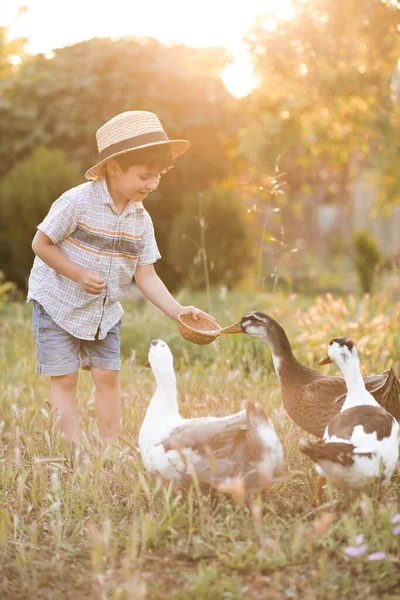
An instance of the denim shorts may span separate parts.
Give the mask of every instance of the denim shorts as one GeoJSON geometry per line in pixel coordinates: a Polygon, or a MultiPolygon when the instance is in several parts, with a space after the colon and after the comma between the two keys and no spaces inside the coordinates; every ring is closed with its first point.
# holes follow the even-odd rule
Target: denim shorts
{"type": "Polygon", "coordinates": [[[36,345],[36,373],[48,376],[58,376],[71,374],[77,371],[80,367],[89,371],[92,367],[107,370],[120,370],[120,350],[119,329],[120,321],[111,329],[103,340],[84,340],[76,338],[56,324],[50,316],[38,302],[34,301],[32,317],[32,323],[36,345]]]}

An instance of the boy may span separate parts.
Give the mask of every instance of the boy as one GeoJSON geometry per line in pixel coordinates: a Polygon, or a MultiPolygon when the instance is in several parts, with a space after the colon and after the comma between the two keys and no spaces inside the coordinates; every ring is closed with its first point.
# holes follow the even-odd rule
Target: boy
{"type": "Polygon", "coordinates": [[[79,365],[91,371],[96,390],[96,408],[101,436],[105,440],[114,440],[117,436],[121,412],[119,377],[120,360],[119,325],[123,310],[118,300],[131,283],[132,277],[146,297],[172,319],[176,320],[179,313],[207,314],[192,306],[183,307],[172,296],[156,273],[153,265],[160,257],[155,239],[152,219],[141,203],[149,193],[157,188],[161,174],[171,167],[172,160],[187,150],[191,143],[185,140],[169,140],[157,116],[148,111],[129,111],[117,115],[96,132],[100,160],[85,173],[88,182],[68,191],[53,203],[47,216],[39,226],[31,247],[36,255],[29,280],[28,300],[34,300],[32,320],[37,352],[36,372],[50,377],[50,402],[53,413],[68,444],[75,443],[79,448],[79,430],[75,399],[79,365]]]}

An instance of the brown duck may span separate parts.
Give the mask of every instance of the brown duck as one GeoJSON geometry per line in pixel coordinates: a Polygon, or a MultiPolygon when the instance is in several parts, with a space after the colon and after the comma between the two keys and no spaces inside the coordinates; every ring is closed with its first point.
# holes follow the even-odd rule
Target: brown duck
{"type": "MultiPolygon", "coordinates": [[[[243,333],[259,338],[267,344],[271,350],[275,371],[280,384],[282,401],[285,408],[291,419],[302,429],[318,437],[322,437],[326,427],[335,415],[339,413],[345,399],[347,391],[345,380],[339,376],[329,376],[301,364],[294,356],[287,335],[279,323],[269,316],[261,312],[249,312],[237,323],[221,330],[221,333],[243,333]]],[[[400,380],[392,368],[380,374],[364,377],[366,387],[380,405],[388,411],[396,420],[400,421],[400,380]]]]}

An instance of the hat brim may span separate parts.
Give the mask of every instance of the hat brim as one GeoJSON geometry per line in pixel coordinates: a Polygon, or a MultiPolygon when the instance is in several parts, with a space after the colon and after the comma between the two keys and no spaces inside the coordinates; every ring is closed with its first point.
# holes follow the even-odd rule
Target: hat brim
{"type": "Polygon", "coordinates": [[[172,157],[173,160],[183,154],[191,145],[188,140],[165,140],[167,141],[154,142],[138,146],[114,153],[99,162],[87,170],[85,174],[86,179],[91,180],[96,180],[104,176],[104,170],[103,168],[108,161],[116,156],[144,148],[153,146],[170,145],[172,157]]]}

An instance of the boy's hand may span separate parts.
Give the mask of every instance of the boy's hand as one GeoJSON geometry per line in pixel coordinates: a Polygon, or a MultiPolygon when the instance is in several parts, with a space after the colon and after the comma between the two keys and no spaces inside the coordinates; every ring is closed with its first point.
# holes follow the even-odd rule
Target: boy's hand
{"type": "Polygon", "coordinates": [[[209,314],[193,306],[182,307],[182,310],[179,312],[185,314],[189,313],[193,315],[194,319],[195,319],[200,315],[207,317],[216,322],[216,319],[209,314]]]}
{"type": "Polygon", "coordinates": [[[96,271],[83,270],[79,278],[78,282],[85,291],[89,293],[95,294],[99,294],[103,291],[105,286],[105,282],[96,271]]]}

